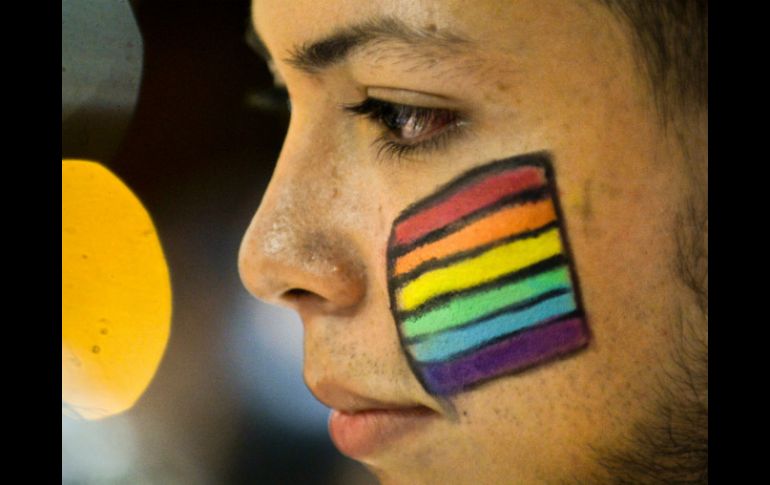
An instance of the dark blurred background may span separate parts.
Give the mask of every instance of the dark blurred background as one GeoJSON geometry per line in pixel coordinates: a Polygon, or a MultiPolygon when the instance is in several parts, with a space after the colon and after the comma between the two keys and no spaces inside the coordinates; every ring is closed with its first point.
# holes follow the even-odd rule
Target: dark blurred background
{"type": "Polygon", "coordinates": [[[153,216],[170,268],[173,292],[172,335],[157,375],[137,405],[127,413],[101,421],[84,422],[62,417],[62,483],[135,484],[376,484],[363,467],[337,453],[326,432],[327,409],[314,400],[302,382],[301,322],[293,313],[262,304],[246,293],[239,281],[236,262],[239,242],[270,178],[288,122],[288,111],[273,87],[268,67],[246,44],[250,5],[248,0],[170,1],[62,0],[62,157],[99,160],[118,174],[139,197],[153,216]]]}

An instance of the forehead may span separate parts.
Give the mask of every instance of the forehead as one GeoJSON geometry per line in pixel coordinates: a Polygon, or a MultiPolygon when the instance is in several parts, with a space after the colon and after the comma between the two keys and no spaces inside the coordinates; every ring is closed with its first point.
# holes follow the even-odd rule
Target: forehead
{"type": "Polygon", "coordinates": [[[446,23],[451,16],[452,7],[457,1],[437,2],[420,0],[412,2],[393,0],[380,2],[366,1],[330,0],[321,2],[304,0],[254,0],[252,4],[252,19],[257,32],[263,37],[283,38],[300,36],[311,39],[329,35],[334,29],[347,25],[357,24],[375,17],[392,17],[407,19],[417,24],[424,23],[446,23]]]}
{"type": "Polygon", "coordinates": [[[565,42],[575,49],[575,37],[589,35],[595,39],[605,31],[619,32],[618,21],[594,0],[520,0],[516,1],[478,0],[471,2],[459,0],[398,0],[376,1],[326,0],[322,2],[310,0],[253,0],[252,19],[255,29],[274,57],[280,57],[297,45],[328,36],[339,29],[381,18],[389,18],[401,20],[418,29],[443,32],[472,40],[483,50],[523,57],[541,42],[558,43],[565,42]]]}

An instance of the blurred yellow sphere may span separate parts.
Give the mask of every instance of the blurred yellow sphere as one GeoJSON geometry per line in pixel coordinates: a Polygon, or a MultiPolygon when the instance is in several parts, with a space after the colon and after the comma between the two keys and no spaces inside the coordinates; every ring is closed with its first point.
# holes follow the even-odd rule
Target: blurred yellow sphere
{"type": "Polygon", "coordinates": [[[169,338],[171,317],[171,290],[169,272],[158,237],[150,216],[136,196],[118,178],[102,165],[90,161],[62,160],[62,410],[70,415],[87,419],[98,419],[119,413],[132,407],[150,383],[160,363],[169,338]]]}

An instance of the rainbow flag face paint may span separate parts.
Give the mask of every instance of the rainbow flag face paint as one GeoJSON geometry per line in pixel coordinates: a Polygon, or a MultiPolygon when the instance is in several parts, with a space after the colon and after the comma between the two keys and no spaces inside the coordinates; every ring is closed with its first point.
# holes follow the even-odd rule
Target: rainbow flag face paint
{"type": "Polygon", "coordinates": [[[403,345],[413,370],[429,392],[440,395],[452,394],[496,377],[521,370],[581,348],[588,342],[588,330],[567,248],[549,156],[542,152],[493,162],[471,170],[405,210],[394,223],[388,246],[388,285],[392,309],[403,345]]]}

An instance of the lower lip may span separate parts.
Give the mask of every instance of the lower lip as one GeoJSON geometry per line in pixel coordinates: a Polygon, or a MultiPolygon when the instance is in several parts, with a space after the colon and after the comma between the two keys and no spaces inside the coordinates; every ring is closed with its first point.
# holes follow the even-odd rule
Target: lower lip
{"type": "Polygon", "coordinates": [[[332,440],[340,452],[352,458],[360,458],[368,455],[405,435],[414,431],[432,419],[436,417],[436,413],[429,409],[422,407],[414,408],[382,410],[368,410],[355,413],[349,413],[333,410],[329,419],[329,431],[332,440]]]}

